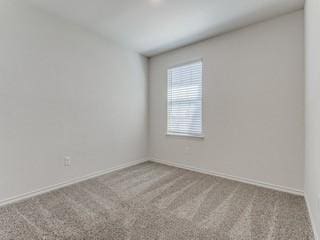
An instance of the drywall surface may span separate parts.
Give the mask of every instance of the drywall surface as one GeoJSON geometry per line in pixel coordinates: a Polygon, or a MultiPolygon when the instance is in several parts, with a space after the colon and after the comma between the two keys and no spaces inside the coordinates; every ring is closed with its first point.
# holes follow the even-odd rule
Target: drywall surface
{"type": "Polygon", "coordinates": [[[298,192],[303,191],[304,179],[304,30],[304,21],[303,10],[261,23],[196,44],[151,58],[150,63],[150,145],[149,154],[152,158],[170,163],[223,174],[236,177],[274,185],[298,192]],[[204,97],[203,101],[204,139],[181,137],[166,136],[166,121],[167,69],[172,66],[200,58],[204,60],[203,81],[204,97]]]}
{"type": "Polygon", "coordinates": [[[305,10],[306,52],[306,157],[305,186],[306,198],[309,204],[310,211],[314,227],[319,238],[320,234],[320,30],[319,26],[320,20],[320,0],[307,0],[305,10]]]}
{"type": "Polygon", "coordinates": [[[147,127],[147,60],[139,55],[96,36],[76,26],[25,5],[24,1],[2,0],[0,4],[0,195],[0,201],[41,188],[78,178],[94,172],[113,168],[131,161],[138,160],[146,156],[147,127]],[[71,157],[71,166],[64,167],[64,157],[71,157]]]}

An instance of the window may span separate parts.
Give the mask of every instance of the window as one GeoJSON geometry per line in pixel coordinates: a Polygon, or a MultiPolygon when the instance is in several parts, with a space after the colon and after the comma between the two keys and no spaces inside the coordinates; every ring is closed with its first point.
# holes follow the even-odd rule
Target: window
{"type": "Polygon", "coordinates": [[[195,62],[172,68],[168,70],[167,114],[167,135],[181,135],[198,137],[202,137],[202,61],[195,62]]]}

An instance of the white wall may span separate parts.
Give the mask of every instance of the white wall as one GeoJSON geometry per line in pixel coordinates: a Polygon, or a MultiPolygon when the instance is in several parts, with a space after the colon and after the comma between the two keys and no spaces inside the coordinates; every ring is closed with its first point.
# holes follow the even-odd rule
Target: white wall
{"type": "Polygon", "coordinates": [[[305,184],[306,197],[309,204],[312,219],[314,226],[317,230],[319,237],[320,235],[320,30],[319,26],[320,20],[320,0],[307,0],[305,8],[306,44],[306,161],[305,184]]]}
{"type": "Polygon", "coordinates": [[[190,46],[154,57],[150,61],[150,156],[155,159],[220,173],[281,186],[294,190],[303,191],[304,179],[304,33],[303,10],[236,31],[190,46]],[[204,64],[204,140],[192,138],[166,136],[166,84],[167,69],[171,66],[202,57],[204,64]]]}
{"type": "Polygon", "coordinates": [[[98,37],[78,27],[24,5],[23,1],[1,0],[0,5],[0,202],[5,199],[34,190],[62,182],[97,171],[111,168],[146,156],[147,118],[147,62],[145,58],[98,37]],[[64,168],[63,156],[72,156],[72,167],[64,168]]]}

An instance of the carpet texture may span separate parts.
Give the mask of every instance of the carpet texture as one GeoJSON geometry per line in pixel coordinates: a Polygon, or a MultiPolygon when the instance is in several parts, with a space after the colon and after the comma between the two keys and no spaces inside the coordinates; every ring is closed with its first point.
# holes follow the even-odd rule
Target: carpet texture
{"type": "Polygon", "coordinates": [[[187,239],[210,240],[312,240],[313,237],[305,202],[303,197],[287,194],[221,178],[202,174],[154,163],[148,162],[61,189],[11,205],[0,208],[0,240],[36,240],[40,239],[59,240],[65,239],[76,240],[84,239],[111,240],[182,240],[187,239]]]}

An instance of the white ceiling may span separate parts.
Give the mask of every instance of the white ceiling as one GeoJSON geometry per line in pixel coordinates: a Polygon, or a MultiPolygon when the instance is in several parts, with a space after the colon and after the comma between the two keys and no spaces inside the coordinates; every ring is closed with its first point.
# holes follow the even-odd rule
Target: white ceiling
{"type": "Polygon", "coordinates": [[[304,4],[304,0],[29,0],[34,4],[47,11],[65,18],[96,32],[110,39],[110,38],[146,56],[151,56],[179,47],[189,44],[235,29],[276,16],[303,8],[304,4]]]}

